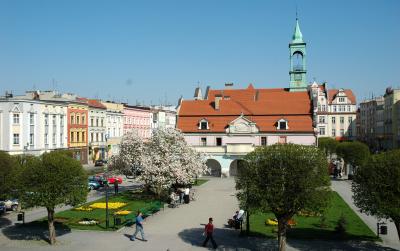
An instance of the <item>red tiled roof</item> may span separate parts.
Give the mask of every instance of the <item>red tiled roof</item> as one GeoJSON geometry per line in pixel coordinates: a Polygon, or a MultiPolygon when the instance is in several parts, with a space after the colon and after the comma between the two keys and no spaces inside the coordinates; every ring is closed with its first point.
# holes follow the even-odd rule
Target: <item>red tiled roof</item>
{"type": "Polygon", "coordinates": [[[105,107],[100,101],[93,99],[88,99],[88,105],[91,107],[102,109],[106,109],[106,105],[105,107]]]}
{"type": "MultiPolygon", "coordinates": [[[[356,98],[352,91],[353,90],[348,89],[344,89],[344,91],[351,103],[352,104],[356,104],[356,98]]],[[[331,89],[329,90],[328,91],[328,96],[329,100],[328,101],[330,105],[334,99],[339,92],[339,90],[335,89],[331,89]]]]}
{"type": "Polygon", "coordinates": [[[244,89],[209,90],[208,96],[208,100],[186,100],[182,101],[178,116],[178,122],[177,127],[184,132],[204,132],[204,130],[198,130],[198,123],[202,118],[206,118],[209,122],[210,132],[224,132],[229,123],[242,114],[256,123],[260,131],[277,131],[275,124],[279,119],[284,118],[288,120],[289,129],[288,132],[313,132],[312,124],[311,101],[308,92],[290,92],[286,89],[255,89],[251,84],[249,87],[244,89]],[[219,110],[215,109],[215,96],[222,96],[222,100],[219,101],[219,110]]]}

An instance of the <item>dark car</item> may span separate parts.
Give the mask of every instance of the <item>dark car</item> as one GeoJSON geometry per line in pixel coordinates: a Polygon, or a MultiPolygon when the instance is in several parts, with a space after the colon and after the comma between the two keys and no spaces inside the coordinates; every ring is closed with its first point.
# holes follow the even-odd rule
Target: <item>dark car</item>
{"type": "Polygon", "coordinates": [[[104,186],[106,182],[106,179],[104,177],[100,176],[96,176],[98,175],[94,176],[89,176],[88,179],[89,181],[93,181],[98,182],[101,187],[105,187],[104,186]]]}
{"type": "Polygon", "coordinates": [[[0,201],[0,214],[4,214],[6,211],[6,207],[4,202],[0,201]]]}
{"type": "Polygon", "coordinates": [[[95,162],[95,166],[103,166],[105,163],[105,161],[101,160],[96,160],[95,162]]]}

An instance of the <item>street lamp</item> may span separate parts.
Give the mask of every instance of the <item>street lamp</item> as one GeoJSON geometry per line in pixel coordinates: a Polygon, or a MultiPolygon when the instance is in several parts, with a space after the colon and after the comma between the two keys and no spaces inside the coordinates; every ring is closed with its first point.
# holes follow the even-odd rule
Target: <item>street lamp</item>
{"type": "Polygon", "coordinates": [[[109,217],[108,200],[108,164],[106,164],[105,167],[106,171],[105,172],[106,183],[105,188],[106,207],[106,229],[108,229],[109,225],[109,217]]]}

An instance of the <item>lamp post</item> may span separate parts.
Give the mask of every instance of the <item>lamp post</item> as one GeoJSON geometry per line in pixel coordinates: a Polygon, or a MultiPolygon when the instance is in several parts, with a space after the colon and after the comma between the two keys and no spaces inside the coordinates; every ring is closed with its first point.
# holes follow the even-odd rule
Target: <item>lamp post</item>
{"type": "Polygon", "coordinates": [[[109,225],[109,217],[108,200],[108,166],[106,163],[106,170],[105,174],[106,182],[105,190],[106,206],[106,229],[108,229],[109,225]]]}

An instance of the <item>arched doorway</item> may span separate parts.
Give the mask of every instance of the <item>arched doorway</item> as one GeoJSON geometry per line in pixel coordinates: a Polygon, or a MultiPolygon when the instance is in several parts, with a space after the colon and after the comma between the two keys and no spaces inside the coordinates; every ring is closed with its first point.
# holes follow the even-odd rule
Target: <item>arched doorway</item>
{"type": "Polygon", "coordinates": [[[230,165],[229,172],[229,176],[237,176],[238,172],[238,170],[241,166],[244,161],[245,160],[239,159],[235,159],[237,160],[232,161],[230,165]]]}
{"type": "Polygon", "coordinates": [[[221,166],[219,162],[217,160],[213,159],[208,159],[206,163],[206,164],[209,169],[209,173],[207,175],[219,177],[221,176],[221,166]]]}

